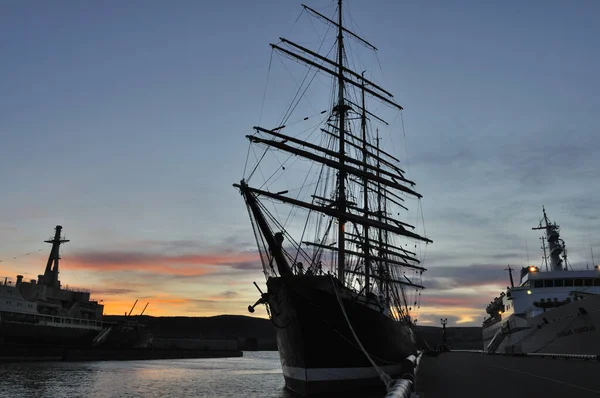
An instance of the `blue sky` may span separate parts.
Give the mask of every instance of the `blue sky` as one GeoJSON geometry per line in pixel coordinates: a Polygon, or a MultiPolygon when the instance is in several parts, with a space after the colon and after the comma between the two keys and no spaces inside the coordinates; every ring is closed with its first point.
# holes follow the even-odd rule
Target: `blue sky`
{"type": "MultiPolygon", "coordinates": [[[[269,45],[281,36],[297,39],[320,23],[300,16],[302,6],[294,1],[101,1],[97,2],[5,0],[0,5],[0,144],[0,207],[4,216],[0,218],[0,276],[35,275],[43,270],[47,247],[42,243],[59,223],[72,241],[64,246],[62,282],[91,288],[107,302],[123,304],[106,308],[118,312],[137,298],[150,301],[150,314],[211,315],[221,313],[242,313],[257,297],[250,281],[264,279],[259,265],[250,260],[255,246],[243,201],[231,185],[241,179],[248,145],[244,137],[258,121],[278,118],[261,107],[271,52],[269,45]]],[[[538,234],[529,228],[537,224],[544,204],[551,218],[561,224],[573,267],[590,263],[590,243],[600,259],[598,151],[600,142],[596,112],[600,105],[598,2],[592,1],[421,1],[348,1],[349,25],[377,46],[382,71],[377,77],[403,106],[407,140],[396,131],[398,146],[407,149],[410,174],[422,195],[427,234],[434,240],[426,259],[430,289],[425,291],[421,319],[425,322],[444,316],[463,325],[480,324],[485,304],[506,284],[505,266],[540,262],[538,234]]],[[[307,4],[327,15],[333,15],[336,2],[321,0],[307,4]]],[[[269,88],[277,87],[278,74],[270,77],[269,88]]]]}

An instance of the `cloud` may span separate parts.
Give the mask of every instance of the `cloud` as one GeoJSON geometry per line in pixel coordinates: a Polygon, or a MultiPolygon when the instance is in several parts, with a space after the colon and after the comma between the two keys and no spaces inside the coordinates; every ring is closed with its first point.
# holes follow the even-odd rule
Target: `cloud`
{"type": "MultiPolygon", "coordinates": [[[[443,266],[431,268],[423,278],[423,282],[426,288],[434,290],[443,290],[461,287],[467,287],[489,285],[496,285],[500,286],[508,284],[508,277],[503,269],[507,266],[487,264],[474,264],[466,266],[443,266]]],[[[517,280],[517,275],[513,273],[515,280],[517,280]]]]}
{"type": "MultiPolygon", "coordinates": [[[[421,295],[420,306],[412,315],[418,318],[420,324],[438,324],[440,316],[448,318],[450,324],[465,326],[479,326],[486,315],[485,310],[486,305],[510,283],[505,270],[506,266],[480,263],[461,266],[445,266],[433,267],[423,277],[423,283],[426,288],[421,295]]],[[[518,279],[518,268],[513,274],[516,282],[518,279]]]]}
{"type": "Polygon", "coordinates": [[[100,296],[107,295],[123,295],[127,294],[134,293],[137,291],[133,289],[108,288],[106,289],[94,289],[93,291],[94,295],[100,296]]]}
{"type": "Polygon", "coordinates": [[[235,298],[240,295],[236,292],[232,291],[227,291],[223,292],[214,296],[212,296],[216,299],[228,299],[235,298]]]}
{"type": "Polygon", "coordinates": [[[474,308],[479,304],[479,301],[487,302],[487,300],[482,300],[478,297],[468,296],[457,297],[447,296],[442,297],[436,296],[432,296],[422,295],[421,306],[430,306],[434,307],[437,306],[460,307],[466,307],[470,306],[474,308]]]}
{"type": "Polygon", "coordinates": [[[135,271],[176,276],[202,276],[216,273],[224,267],[241,270],[252,269],[260,269],[260,259],[257,252],[229,252],[175,255],[128,251],[109,252],[90,251],[71,254],[68,261],[69,269],[97,271],[135,271]]]}

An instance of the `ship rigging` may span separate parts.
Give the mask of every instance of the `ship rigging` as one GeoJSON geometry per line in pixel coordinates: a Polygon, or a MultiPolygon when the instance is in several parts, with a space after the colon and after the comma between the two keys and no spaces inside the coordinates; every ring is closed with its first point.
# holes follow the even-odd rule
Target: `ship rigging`
{"type": "MultiPolygon", "coordinates": [[[[281,57],[283,64],[304,68],[296,81],[294,93],[281,119],[270,127],[255,125],[253,134],[245,135],[250,143],[249,155],[254,154],[256,163],[246,170],[240,183],[234,184],[246,203],[267,282],[267,290],[249,310],[253,312],[256,305],[265,304],[277,331],[277,339],[287,387],[301,393],[337,390],[353,386],[352,380],[363,386],[386,379],[383,374],[397,375],[402,369],[401,362],[409,355],[416,352],[413,313],[417,309],[422,287],[421,276],[425,269],[421,249],[432,241],[421,230],[423,224],[408,221],[409,210],[415,202],[419,211],[421,195],[415,189],[415,182],[408,178],[391,146],[384,146],[380,132],[395,127],[385,120],[398,120],[397,114],[404,108],[395,102],[393,95],[374,82],[367,69],[359,73],[349,50],[354,42],[371,55],[377,48],[344,26],[343,2],[339,0],[336,15],[331,19],[311,7],[303,6],[303,12],[325,24],[325,33],[316,52],[285,37],[272,46],[272,56],[281,57]],[[324,369],[335,372],[341,379],[326,380],[319,373],[324,369]],[[290,122],[292,115],[311,114],[290,122]],[[385,112],[397,115],[388,119],[385,112]],[[327,52],[327,43],[334,42],[327,52]]],[[[285,82],[278,82],[275,105],[280,102],[285,82]]]]}

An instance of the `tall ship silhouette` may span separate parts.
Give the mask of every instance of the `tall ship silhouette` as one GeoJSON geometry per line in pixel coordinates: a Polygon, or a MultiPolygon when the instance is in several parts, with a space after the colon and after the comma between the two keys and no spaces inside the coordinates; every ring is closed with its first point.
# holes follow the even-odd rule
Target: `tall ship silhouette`
{"type": "MultiPolygon", "coordinates": [[[[405,371],[404,360],[418,351],[413,314],[419,305],[423,267],[422,254],[429,239],[421,231],[420,195],[415,189],[415,182],[409,179],[389,141],[391,123],[380,111],[400,121],[402,107],[396,103],[391,93],[372,81],[369,70],[351,68],[359,58],[350,51],[357,46],[362,53],[375,54],[376,47],[346,27],[342,2],[338,0],[335,14],[331,17],[304,5],[301,14],[317,22],[324,35],[315,50],[284,38],[272,45],[272,65],[280,59],[287,68],[302,68],[294,82],[295,91],[280,121],[270,127],[256,126],[253,134],[246,136],[250,143],[248,165],[240,183],[235,184],[246,204],[261,258],[267,289],[250,309],[264,303],[276,331],[277,341],[286,387],[303,395],[339,392],[387,385],[405,371]],[[413,224],[409,223],[409,205],[417,215],[413,224]]],[[[283,83],[276,91],[278,99],[286,88],[283,83]]],[[[401,136],[403,131],[398,127],[394,134],[401,136]]]]}
{"type": "Polygon", "coordinates": [[[515,285],[511,268],[509,267],[511,285],[487,306],[486,311],[489,317],[484,320],[482,331],[483,335],[483,348],[485,353],[542,353],[600,355],[600,267],[594,264],[591,269],[581,270],[574,270],[568,261],[566,244],[560,236],[560,226],[550,221],[543,207],[543,216],[538,226],[532,229],[545,231],[542,240],[543,262],[541,267],[533,266],[523,267],[520,271],[520,278],[515,285]]]}
{"type": "Polygon", "coordinates": [[[25,352],[21,348],[33,347],[38,349],[62,347],[92,347],[121,348],[142,347],[147,345],[151,337],[144,326],[135,321],[107,322],[103,320],[104,305],[96,301],[90,299],[90,292],[82,289],[70,289],[62,286],[59,277],[60,245],[70,241],[61,236],[62,226],[57,225],[54,236],[45,241],[52,245],[44,273],[36,278],[25,282],[22,275],[18,275],[14,283],[5,278],[0,285],[0,349],[4,355],[25,352]]]}

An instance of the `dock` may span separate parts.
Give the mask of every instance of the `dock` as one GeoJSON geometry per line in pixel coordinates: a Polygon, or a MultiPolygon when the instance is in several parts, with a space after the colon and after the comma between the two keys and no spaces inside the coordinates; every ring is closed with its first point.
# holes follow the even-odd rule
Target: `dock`
{"type": "Polygon", "coordinates": [[[596,360],[569,359],[561,358],[522,356],[488,355],[472,352],[445,352],[435,356],[423,356],[418,372],[416,394],[420,398],[455,397],[518,398],[523,397],[600,397],[600,361],[596,360]]]}

